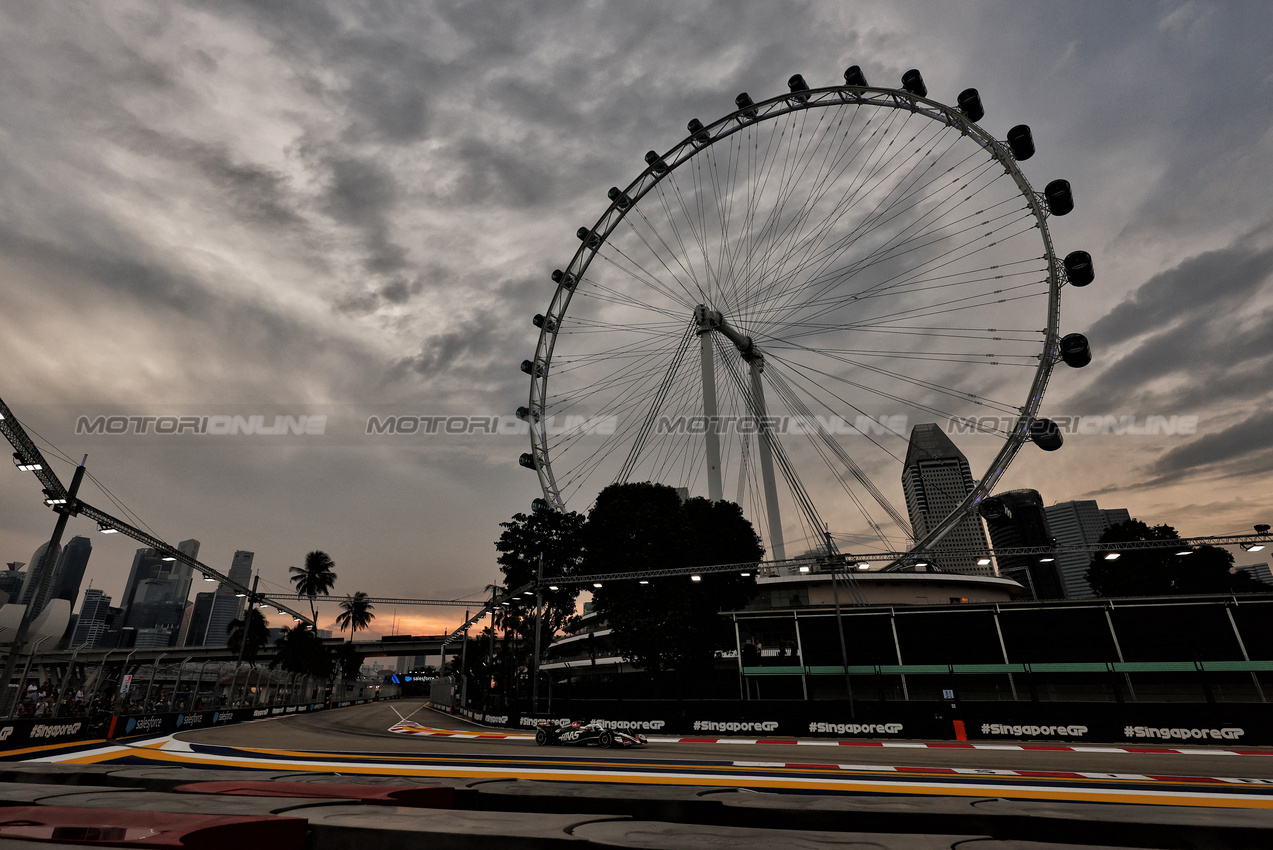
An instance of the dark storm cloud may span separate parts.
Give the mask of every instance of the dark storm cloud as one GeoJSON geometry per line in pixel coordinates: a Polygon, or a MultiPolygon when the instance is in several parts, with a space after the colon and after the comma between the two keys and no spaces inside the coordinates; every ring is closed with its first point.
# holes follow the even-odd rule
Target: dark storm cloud
{"type": "Polygon", "coordinates": [[[1201,436],[1187,445],[1170,450],[1160,457],[1153,468],[1161,481],[1193,472],[1199,468],[1222,464],[1254,456],[1266,456],[1270,455],[1269,435],[1273,434],[1273,410],[1262,410],[1223,430],[1201,436]]]}
{"type": "Polygon", "coordinates": [[[1268,282],[1273,271],[1273,249],[1255,247],[1253,235],[1249,235],[1231,246],[1192,257],[1174,268],[1154,276],[1090,328],[1089,338],[1115,345],[1179,321],[1180,317],[1201,309],[1207,314],[1227,314],[1247,301],[1268,282]]]}
{"type": "Polygon", "coordinates": [[[1153,276],[1086,331],[1097,360],[1088,369],[1097,373],[1084,389],[1068,397],[1068,406],[1083,413],[1121,407],[1148,399],[1169,402],[1181,409],[1262,395],[1268,391],[1259,378],[1273,349],[1273,326],[1268,322],[1251,320],[1268,312],[1253,305],[1261,293],[1273,290],[1273,249],[1256,246],[1256,234],[1248,234],[1227,247],[1190,258],[1173,268],[1153,276]],[[1178,376],[1166,400],[1158,395],[1165,390],[1153,382],[1178,376]]]}
{"type": "Polygon", "coordinates": [[[131,116],[117,115],[115,124],[102,133],[126,149],[143,156],[161,158],[181,168],[192,168],[193,178],[219,195],[226,211],[235,217],[259,227],[282,228],[301,227],[305,222],[299,210],[303,200],[293,189],[287,176],[274,169],[242,159],[222,144],[200,140],[181,135],[164,133],[141,124],[131,116]]]}

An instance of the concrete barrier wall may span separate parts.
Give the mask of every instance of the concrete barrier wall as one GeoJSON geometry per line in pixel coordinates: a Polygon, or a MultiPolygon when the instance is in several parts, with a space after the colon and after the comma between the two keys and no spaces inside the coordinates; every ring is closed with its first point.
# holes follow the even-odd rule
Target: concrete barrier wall
{"type": "Polygon", "coordinates": [[[0,722],[0,752],[52,744],[59,744],[98,738],[110,739],[168,734],[180,731],[293,715],[369,703],[370,699],[338,701],[330,706],[326,703],[306,703],[282,706],[266,706],[182,712],[150,713],[119,715],[97,720],[80,717],[56,718],[20,718],[0,722]]]}

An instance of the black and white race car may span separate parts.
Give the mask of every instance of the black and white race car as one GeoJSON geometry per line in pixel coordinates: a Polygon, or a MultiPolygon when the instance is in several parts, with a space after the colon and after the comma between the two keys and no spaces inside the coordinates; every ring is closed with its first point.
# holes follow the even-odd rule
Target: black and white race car
{"type": "Polygon", "coordinates": [[[595,723],[582,723],[575,721],[567,725],[546,721],[538,723],[535,739],[538,746],[556,745],[597,745],[603,748],[619,747],[624,748],[646,745],[647,741],[646,735],[636,735],[620,730],[607,728],[595,723]]]}

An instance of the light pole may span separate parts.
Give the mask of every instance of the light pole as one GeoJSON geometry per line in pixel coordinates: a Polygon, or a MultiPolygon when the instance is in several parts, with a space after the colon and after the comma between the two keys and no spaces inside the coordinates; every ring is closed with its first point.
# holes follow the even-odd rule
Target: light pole
{"type": "Polygon", "coordinates": [[[835,553],[829,528],[826,528],[825,533],[829,564],[831,569],[831,574],[838,636],[849,707],[850,719],[855,719],[855,713],[851,680],[847,660],[847,653],[842,621],[840,600],[838,590],[838,579],[836,573],[835,553]]]}
{"type": "Polygon", "coordinates": [[[543,613],[542,585],[543,577],[543,552],[539,554],[536,585],[536,620],[534,654],[534,664],[532,686],[532,712],[538,712],[538,700],[540,661],[541,632],[543,613]]]}
{"type": "MultiPolygon", "coordinates": [[[[85,472],[86,454],[80,465],[76,467],[70,486],[67,491],[66,503],[53,508],[59,515],[51,538],[39,563],[32,566],[29,580],[32,584],[33,591],[29,596],[5,663],[4,670],[0,677],[0,686],[4,687],[6,695],[16,669],[17,657],[26,640],[29,627],[34,615],[34,609],[43,598],[46,584],[51,584],[56,552],[60,547],[60,542],[69,518],[76,510],[76,495],[85,472]]],[[[12,717],[23,695],[18,692],[9,704],[7,717],[12,717]]]]}

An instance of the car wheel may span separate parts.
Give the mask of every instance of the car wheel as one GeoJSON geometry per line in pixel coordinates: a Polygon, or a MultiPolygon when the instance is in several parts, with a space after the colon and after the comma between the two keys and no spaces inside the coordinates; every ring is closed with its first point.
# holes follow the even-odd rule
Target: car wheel
{"type": "Polygon", "coordinates": [[[550,741],[548,731],[542,728],[541,728],[536,730],[535,740],[537,745],[542,746],[548,745],[550,741]]]}
{"type": "Polygon", "coordinates": [[[599,746],[603,748],[610,748],[613,744],[613,738],[612,733],[608,730],[603,730],[600,734],[598,740],[599,746]]]}

